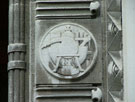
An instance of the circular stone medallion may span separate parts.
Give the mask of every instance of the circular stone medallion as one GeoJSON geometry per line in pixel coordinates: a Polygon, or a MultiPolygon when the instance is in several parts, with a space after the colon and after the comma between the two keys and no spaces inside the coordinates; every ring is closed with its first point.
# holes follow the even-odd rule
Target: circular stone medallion
{"type": "Polygon", "coordinates": [[[92,33],[82,26],[74,23],[63,23],[53,27],[47,32],[44,34],[40,44],[40,50],[39,48],[41,62],[43,66],[44,69],[52,75],[59,78],[66,79],[72,79],[77,78],[83,75],[91,69],[96,60],[97,54],[97,46],[96,41],[92,33]]]}

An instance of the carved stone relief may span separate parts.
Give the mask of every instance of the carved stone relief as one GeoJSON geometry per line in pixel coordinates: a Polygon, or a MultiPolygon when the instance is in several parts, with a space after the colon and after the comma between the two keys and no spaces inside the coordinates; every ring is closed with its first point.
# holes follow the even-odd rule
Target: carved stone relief
{"type": "Polygon", "coordinates": [[[108,28],[107,35],[107,53],[108,51],[107,58],[108,56],[107,62],[108,78],[107,76],[108,82],[107,80],[108,88],[108,96],[107,98],[108,102],[123,102],[123,91],[124,93],[123,86],[123,64],[122,66],[123,60],[122,62],[123,58],[122,51],[123,51],[122,42],[122,17],[121,6],[122,0],[107,0],[108,5],[107,10],[107,24],[108,28]]]}
{"type": "Polygon", "coordinates": [[[63,23],[53,27],[47,32],[45,32],[40,44],[40,48],[39,50],[41,62],[43,66],[43,68],[49,72],[52,75],[59,78],[70,79],[77,78],[83,75],[91,69],[95,63],[98,52],[96,41],[92,33],[82,26],[74,23],[63,23]]]}
{"type": "Polygon", "coordinates": [[[123,59],[122,54],[122,33],[121,0],[102,0],[104,1],[96,0],[39,0],[11,0],[10,5],[10,31],[8,51],[9,55],[8,72],[9,70],[9,101],[16,102],[23,101],[42,102],[96,102],[123,102],[123,67],[122,63],[123,59]],[[67,80],[69,79],[76,79],[74,80],[67,80]],[[67,22],[65,23],[59,23],[61,22],[67,22]],[[83,75],[87,75],[84,78],[83,75]],[[25,65],[25,61],[27,62],[25,65]]]}

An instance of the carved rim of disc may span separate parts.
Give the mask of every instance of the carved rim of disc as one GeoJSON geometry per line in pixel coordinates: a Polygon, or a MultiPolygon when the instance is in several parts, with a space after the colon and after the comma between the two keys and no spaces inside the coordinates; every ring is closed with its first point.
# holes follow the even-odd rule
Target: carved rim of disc
{"type": "Polygon", "coordinates": [[[78,78],[84,75],[92,69],[96,61],[98,53],[98,50],[96,41],[93,35],[89,30],[82,26],[78,24],[74,23],[62,23],[54,26],[50,29],[44,34],[40,43],[39,50],[40,58],[42,67],[48,72],[55,77],[63,79],[73,79],[78,78]],[[88,60],[88,55],[90,51],[89,50],[92,45],[91,45],[91,41],[93,44],[93,48],[94,50],[91,55],[92,57],[92,58],[88,60]],[[85,67],[82,67],[82,64],[86,64],[86,60],[89,61],[89,65],[88,63],[85,67]],[[84,54],[79,52],[84,49],[86,49],[87,49],[87,53],[86,50],[85,50],[84,54]],[[80,32],[82,33],[83,31],[83,37],[80,37],[80,32]],[[84,46],[82,43],[84,42],[87,41],[84,46]],[[79,41],[81,41],[82,40],[81,44],[79,41]],[[75,37],[76,35],[77,33],[77,37],[75,37]],[[88,39],[89,37],[90,39],[90,40],[88,39]],[[83,57],[80,56],[82,55],[83,57]],[[88,44],[89,42],[90,44],[88,44]]]}

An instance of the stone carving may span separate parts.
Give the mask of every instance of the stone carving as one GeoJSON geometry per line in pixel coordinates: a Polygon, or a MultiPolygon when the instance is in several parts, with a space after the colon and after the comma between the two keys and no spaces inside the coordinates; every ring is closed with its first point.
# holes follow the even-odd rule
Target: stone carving
{"type": "Polygon", "coordinates": [[[63,23],[53,27],[47,32],[44,35],[41,41],[40,46],[39,53],[40,51],[40,57],[43,67],[50,73],[55,76],[60,78],[69,79],[76,78],[81,76],[87,72],[91,69],[96,59],[97,55],[97,46],[96,41],[94,37],[91,32],[90,32],[85,28],[80,25],[72,23],[63,23]]]}
{"type": "Polygon", "coordinates": [[[101,102],[102,96],[103,96],[102,93],[101,89],[97,87],[96,90],[92,90],[91,94],[92,92],[92,101],[95,102],[101,102]]]}
{"type": "Polygon", "coordinates": [[[90,3],[90,7],[88,8],[90,8],[90,12],[93,14],[96,14],[98,10],[100,7],[100,3],[97,1],[90,3]]]}
{"type": "Polygon", "coordinates": [[[123,50],[122,45],[122,27],[122,13],[121,15],[122,11],[120,10],[122,10],[121,6],[122,0],[112,0],[110,3],[110,0],[107,0],[107,17],[106,15],[108,28],[106,35],[107,34],[107,53],[108,60],[107,58],[108,63],[108,67],[107,82],[107,93],[108,93],[107,97],[107,101],[110,102],[123,102],[123,64],[122,66],[123,62],[122,51],[123,50]]]}
{"type": "Polygon", "coordinates": [[[55,19],[64,18],[62,19],[70,18],[74,19],[81,18],[85,19],[85,18],[89,19],[93,18],[91,19],[98,17],[100,13],[100,2],[96,0],[97,1],[93,0],[92,1],[90,0],[64,0],[64,3],[63,0],[43,0],[45,1],[36,0],[38,1],[34,0],[37,2],[35,2],[37,6],[36,7],[36,19],[50,19],[54,18],[55,19]],[[50,4],[55,4],[55,6],[53,5],[50,4]],[[47,11],[49,12],[46,12],[47,11]]]}

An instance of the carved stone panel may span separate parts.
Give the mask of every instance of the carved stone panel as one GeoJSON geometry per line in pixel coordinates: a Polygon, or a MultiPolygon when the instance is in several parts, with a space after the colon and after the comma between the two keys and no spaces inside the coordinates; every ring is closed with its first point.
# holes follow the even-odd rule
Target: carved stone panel
{"type": "Polygon", "coordinates": [[[107,0],[108,5],[107,10],[107,24],[108,28],[107,35],[107,53],[108,51],[107,58],[107,69],[108,73],[107,77],[108,91],[108,101],[115,102],[123,102],[123,95],[124,91],[123,86],[123,60],[123,51],[122,44],[123,46],[122,37],[122,15],[121,4],[122,0],[111,0],[113,1],[107,0]]]}
{"type": "Polygon", "coordinates": [[[40,51],[40,58],[44,68],[45,69],[51,74],[56,77],[58,77],[64,79],[70,79],[77,78],[83,75],[89,71],[93,66],[96,60],[98,52],[97,45],[96,41],[92,33],[82,26],[75,23],[62,23],[55,26],[48,30],[49,31],[45,33],[41,41],[40,46],[39,53],[40,51]]]}
{"type": "Polygon", "coordinates": [[[74,80],[72,83],[102,83],[102,35],[100,23],[100,18],[99,18],[95,20],[85,19],[82,23],[82,19],[75,19],[77,20],[71,19],[67,20],[69,19],[63,20],[65,19],[57,20],[37,20],[36,23],[37,28],[36,29],[36,80],[37,84],[52,83],[56,84],[61,83],[71,83],[71,79],[74,80]],[[94,29],[96,26],[98,30],[94,29]]]}
{"type": "Polygon", "coordinates": [[[12,13],[9,18],[10,32],[8,49],[9,57],[8,67],[9,75],[9,101],[12,102],[77,102],[123,102],[123,68],[122,39],[122,27],[121,4],[121,0],[10,0],[10,12],[12,13]]]}
{"type": "Polygon", "coordinates": [[[36,61],[35,66],[35,74],[36,72],[35,79],[35,102],[45,102],[43,101],[52,102],[61,102],[65,101],[74,102],[92,102],[95,100],[101,101],[102,97],[102,86],[103,82],[102,78],[102,73],[103,69],[102,64],[102,33],[101,18],[97,18],[92,20],[90,19],[49,19],[45,20],[39,19],[41,20],[36,20],[35,25],[36,26],[35,33],[35,56],[36,54],[35,61],[36,61]],[[96,29],[93,28],[98,28],[96,29]]]}

